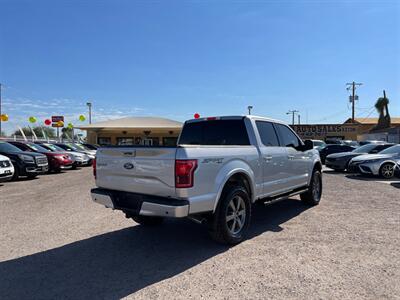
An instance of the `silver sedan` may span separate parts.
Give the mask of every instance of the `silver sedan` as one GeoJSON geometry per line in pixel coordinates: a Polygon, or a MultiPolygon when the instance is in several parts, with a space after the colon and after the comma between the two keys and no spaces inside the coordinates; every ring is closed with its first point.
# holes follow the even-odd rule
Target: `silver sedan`
{"type": "Polygon", "coordinates": [[[379,176],[388,179],[395,176],[396,161],[400,160],[400,145],[397,144],[380,152],[379,154],[370,154],[358,156],[352,159],[349,164],[349,171],[362,174],[379,176]]]}

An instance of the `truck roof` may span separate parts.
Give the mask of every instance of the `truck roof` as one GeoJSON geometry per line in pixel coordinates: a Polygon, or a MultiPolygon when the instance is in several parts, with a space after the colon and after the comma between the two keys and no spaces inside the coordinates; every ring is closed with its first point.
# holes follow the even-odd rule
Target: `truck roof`
{"type": "Polygon", "coordinates": [[[215,120],[230,120],[247,118],[253,120],[259,120],[266,121],[283,124],[287,125],[287,123],[282,121],[270,118],[260,116],[252,115],[233,115],[229,116],[218,116],[206,117],[195,119],[190,119],[185,122],[186,123],[191,123],[204,121],[215,120]]]}

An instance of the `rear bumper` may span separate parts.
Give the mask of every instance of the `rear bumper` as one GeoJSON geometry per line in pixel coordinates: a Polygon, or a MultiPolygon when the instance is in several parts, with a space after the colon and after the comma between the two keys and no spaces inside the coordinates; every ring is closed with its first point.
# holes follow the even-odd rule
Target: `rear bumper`
{"type": "Polygon", "coordinates": [[[128,214],[135,215],[156,216],[180,218],[188,216],[189,212],[189,203],[187,200],[183,200],[172,198],[147,195],[112,190],[99,188],[91,189],[91,196],[93,201],[97,203],[113,209],[121,210],[128,214]]]}

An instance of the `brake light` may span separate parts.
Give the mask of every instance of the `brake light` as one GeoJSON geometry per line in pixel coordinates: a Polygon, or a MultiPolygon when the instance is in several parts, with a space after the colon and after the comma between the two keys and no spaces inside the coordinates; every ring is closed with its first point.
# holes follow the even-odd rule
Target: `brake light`
{"type": "Polygon", "coordinates": [[[96,180],[97,176],[96,163],[96,159],[97,158],[93,159],[93,165],[92,163],[93,170],[93,174],[96,180]]]}
{"type": "Polygon", "coordinates": [[[197,166],[197,160],[176,160],[175,163],[175,187],[178,188],[188,188],[193,187],[194,181],[194,171],[196,170],[197,166]]]}

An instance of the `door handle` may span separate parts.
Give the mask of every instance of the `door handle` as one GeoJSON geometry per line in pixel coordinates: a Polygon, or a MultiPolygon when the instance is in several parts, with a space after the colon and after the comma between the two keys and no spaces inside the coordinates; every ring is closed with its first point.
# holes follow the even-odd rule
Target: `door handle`
{"type": "Polygon", "coordinates": [[[290,160],[294,160],[294,155],[288,155],[288,159],[290,160]]]}
{"type": "Polygon", "coordinates": [[[267,162],[271,161],[272,160],[272,156],[264,156],[264,160],[267,162]]]}

